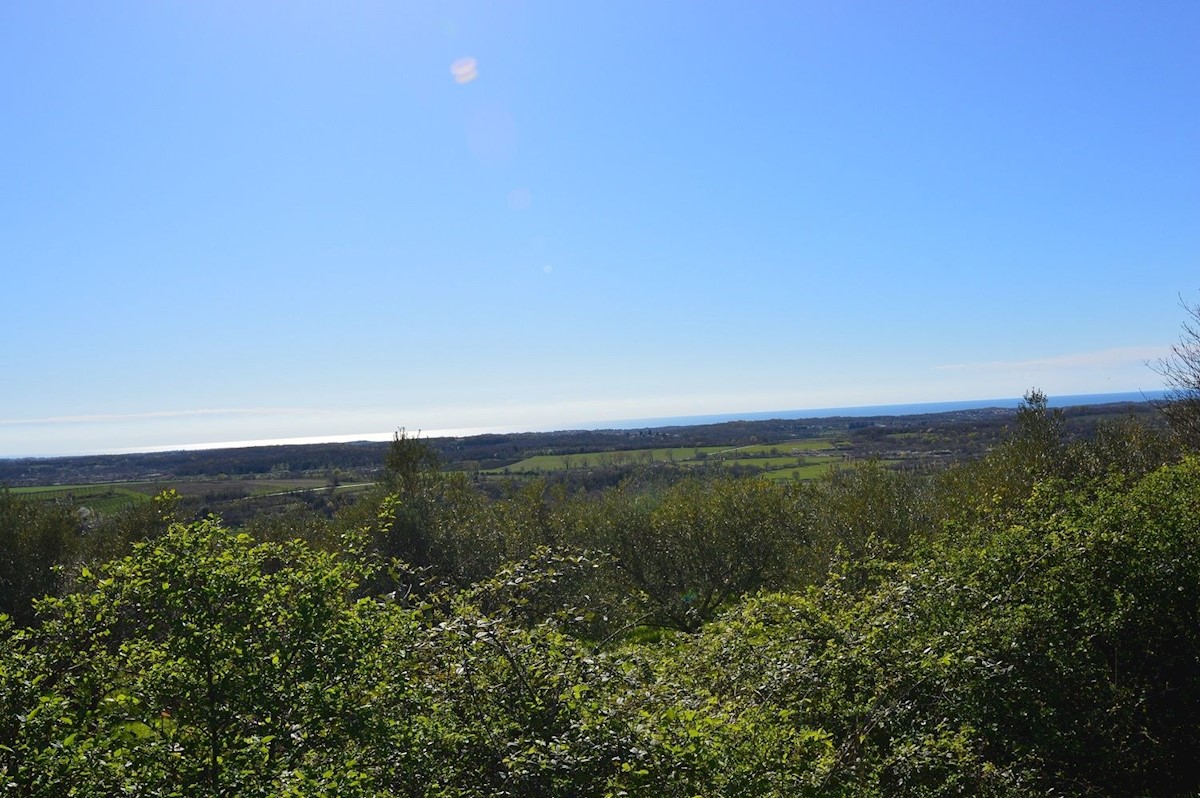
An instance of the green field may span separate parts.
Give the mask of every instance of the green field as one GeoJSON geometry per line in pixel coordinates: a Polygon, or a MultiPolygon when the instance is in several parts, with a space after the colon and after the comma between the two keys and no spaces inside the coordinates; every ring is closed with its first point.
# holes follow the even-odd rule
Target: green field
{"type": "Polygon", "coordinates": [[[796,467],[774,470],[763,473],[763,477],[773,480],[806,480],[815,479],[824,475],[831,469],[839,467],[839,462],[831,458],[822,463],[817,463],[796,467]]]}
{"type": "Polygon", "coordinates": [[[723,450],[726,456],[738,456],[742,454],[753,455],[785,455],[804,452],[829,450],[835,447],[835,443],[827,438],[787,441],[779,443],[757,444],[723,450]]]}
{"type": "Polygon", "coordinates": [[[110,512],[151,500],[151,495],[132,488],[123,483],[109,483],[105,484],[12,488],[10,492],[28,498],[41,501],[64,501],[77,505],[84,505],[98,512],[110,512]]]}
{"type": "Polygon", "coordinates": [[[596,468],[621,465],[673,462],[683,465],[697,465],[715,460],[730,464],[746,465],[764,469],[792,469],[806,473],[813,468],[822,469],[833,460],[828,457],[805,457],[813,452],[833,450],[835,444],[829,439],[807,439],[736,447],[718,446],[696,447],[670,447],[604,452],[588,452],[566,455],[538,455],[526,458],[506,467],[487,470],[481,473],[492,475],[511,474],[546,474],[580,468],[596,468]]]}
{"type": "Polygon", "coordinates": [[[711,446],[707,447],[683,447],[599,452],[589,452],[567,455],[535,455],[503,468],[489,470],[484,473],[547,473],[579,468],[592,468],[639,463],[700,460],[696,453],[703,452],[704,458],[732,450],[728,447],[711,446]]]}
{"type": "MultiPolygon", "coordinates": [[[[164,490],[171,489],[185,497],[215,498],[227,501],[272,496],[298,492],[329,489],[327,480],[314,478],[252,480],[212,479],[102,483],[9,488],[13,494],[40,501],[57,501],[88,507],[99,512],[111,512],[150,500],[164,490]]],[[[362,490],[374,483],[338,485],[335,490],[340,493],[362,490]]]]}

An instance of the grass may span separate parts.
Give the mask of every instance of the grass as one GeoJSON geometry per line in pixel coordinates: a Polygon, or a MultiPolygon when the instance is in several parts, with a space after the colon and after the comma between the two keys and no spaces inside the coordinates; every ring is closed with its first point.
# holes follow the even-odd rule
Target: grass
{"type": "Polygon", "coordinates": [[[31,498],[48,500],[68,497],[77,499],[118,494],[124,494],[150,499],[149,495],[135,489],[130,489],[127,483],[102,483],[96,484],[62,485],[35,487],[22,487],[8,488],[11,493],[31,498]]]}
{"type": "Polygon", "coordinates": [[[832,440],[820,438],[822,439],[811,439],[788,441],[778,443],[756,444],[725,450],[724,456],[752,455],[784,456],[793,453],[830,450],[835,446],[832,440]]]}
{"type": "Polygon", "coordinates": [[[152,495],[130,488],[126,483],[107,483],[84,485],[66,485],[42,487],[22,487],[9,489],[13,494],[38,501],[54,501],[65,500],[77,505],[84,505],[98,512],[112,512],[128,506],[149,501],[152,495]]]}
{"type": "Polygon", "coordinates": [[[623,464],[672,461],[681,462],[698,459],[695,454],[702,451],[706,457],[729,451],[730,447],[718,446],[705,447],[684,447],[598,452],[589,452],[567,455],[538,455],[524,459],[506,467],[488,470],[483,473],[546,473],[567,470],[571,468],[592,468],[623,464]]]}
{"type": "Polygon", "coordinates": [[[780,469],[765,472],[760,476],[773,480],[809,480],[818,478],[841,465],[838,461],[828,459],[823,463],[809,464],[802,466],[780,469]]]}
{"type": "Polygon", "coordinates": [[[835,448],[835,443],[828,439],[806,439],[737,447],[719,446],[695,447],[671,447],[603,452],[588,452],[566,455],[538,455],[526,458],[506,467],[486,470],[480,473],[488,475],[515,474],[542,474],[565,471],[576,468],[594,468],[618,465],[660,462],[674,462],[683,465],[694,465],[715,460],[732,465],[736,464],[768,469],[826,467],[830,461],[828,457],[804,457],[808,453],[830,451],[835,448]]]}
{"type": "MultiPolygon", "coordinates": [[[[110,513],[131,505],[149,501],[164,490],[173,488],[183,497],[218,497],[224,500],[259,498],[311,490],[326,490],[329,486],[327,480],[315,478],[249,480],[227,479],[208,479],[78,484],[8,488],[12,493],[36,501],[64,501],[74,505],[85,506],[102,513],[110,513]]],[[[353,483],[338,486],[335,490],[338,494],[368,489],[374,483],[353,483]]]]}

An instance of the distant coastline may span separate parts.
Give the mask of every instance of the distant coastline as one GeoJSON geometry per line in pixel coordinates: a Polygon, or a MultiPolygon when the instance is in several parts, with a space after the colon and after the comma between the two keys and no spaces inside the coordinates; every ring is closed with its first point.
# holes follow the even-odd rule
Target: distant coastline
{"type": "MultiPolygon", "coordinates": [[[[426,438],[466,438],[478,435],[554,432],[573,430],[593,431],[695,426],[740,421],[788,420],[842,417],[905,416],[990,408],[1009,409],[1017,407],[1022,398],[1008,398],[766,411],[657,417],[555,424],[520,428],[516,425],[501,425],[481,427],[411,430],[426,438]]],[[[180,451],[198,451],[271,446],[390,441],[395,430],[377,432],[192,443],[182,443],[38,454],[0,454],[0,460],[37,459],[102,455],[117,455],[180,451]]],[[[1067,407],[1083,405],[1154,401],[1164,398],[1165,390],[1148,391],[1048,396],[1050,407],[1067,407]]]]}
{"type": "MultiPolygon", "coordinates": [[[[843,417],[904,416],[989,408],[1015,408],[1024,400],[1020,397],[1010,398],[954,401],[805,409],[634,419],[583,425],[580,429],[629,429],[642,427],[687,426],[742,421],[843,417]]],[[[1166,396],[1165,390],[1145,392],[1128,392],[1048,396],[1049,407],[1068,407],[1129,402],[1159,401],[1166,396]]]]}

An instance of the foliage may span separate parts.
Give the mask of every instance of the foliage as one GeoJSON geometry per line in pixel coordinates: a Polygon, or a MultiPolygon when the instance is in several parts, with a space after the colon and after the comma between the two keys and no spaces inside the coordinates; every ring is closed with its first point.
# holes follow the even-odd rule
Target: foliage
{"type": "Polygon", "coordinates": [[[791,487],[761,480],[720,478],[713,480],[688,479],[656,495],[618,490],[607,495],[585,527],[587,540],[615,556],[621,572],[646,599],[651,622],[682,630],[696,630],[729,600],[765,586],[779,585],[788,572],[793,554],[805,543],[798,524],[791,487]]]}
{"type": "Polygon", "coordinates": [[[396,743],[395,725],[405,717],[406,691],[402,682],[376,678],[403,661],[403,644],[412,633],[394,607],[369,600],[349,600],[361,574],[358,567],[332,555],[315,552],[300,543],[259,544],[210,520],[174,527],[158,541],[138,545],[130,556],[82,573],[80,591],[41,603],[42,624],[7,639],[0,693],[8,726],[0,737],[0,770],[13,795],[107,794],[184,795],[374,794],[370,785],[385,786],[395,780],[379,756],[372,768],[355,769],[352,762],[382,739],[396,743]]]}
{"type": "Polygon", "coordinates": [[[1077,462],[1080,472],[1089,478],[1096,479],[1109,474],[1122,474],[1129,477],[1140,477],[1178,460],[1181,453],[1172,438],[1160,424],[1149,424],[1131,416],[1100,422],[1096,427],[1093,436],[1078,446],[1077,462]]]}
{"type": "MultiPolygon", "coordinates": [[[[837,559],[869,565],[875,558],[888,557],[906,549],[912,540],[928,533],[933,513],[928,475],[891,469],[874,460],[848,468],[830,471],[821,478],[798,487],[800,498],[796,506],[811,545],[807,555],[799,564],[801,570],[792,586],[799,586],[823,580],[831,564],[837,559]]],[[[859,576],[865,578],[868,568],[859,569],[859,576]]]]}
{"type": "Polygon", "coordinates": [[[564,627],[584,621],[579,607],[548,611],[547,606],[556,606],[561,584],[597,567],[586,558],[541,551],[528,561],[513,566],[466,591],[441,593],[420,607],[427,631],[416,652],[420,676],[427,692],[427,714],[420,719],[421,747],[427,751],[429,794],[443,796],[565,796],[606,794],[642,757],[633,705],[621,699],[638,679],[630,663],[593,650],[564,632],[564,627]]]}
{"type": "Polygon", "coordinates": [[[424,476],[439,470],[440,459],[436,451],[426,440],[422,440],[419,436],[409,437],[404,429],[400,429],[395,434],[384,460],[384,482],[393,490],[400,489],[409,494],[415,494],[424,476]]]}
{"type": "Polygon", "coordinates": [[[70,510],[56,504],[25,500],[6,490],[0,488],[0,613],[6,613],[22,626],[33,617],[33,599],[58,591],[59,579],[53,567],[75,560],[79,556],[83,543],[78,531],[79,520],[70,510]]]}
{"type": "MultiPolygon", "coordinates": [[[[1200,706],[1200,461],[1189,460],[1128,485],[1118,479],[1088,491],[1071,490],[1058,481],[1040,483],[1019,514],[933,544],[865,593],[839,569],[826,584],[805,595],[759,597],[666,654],[658,678],[735,718],[756,717],[756,733],[769,740],[803,739],[814,743],[809,755],[788,763],[784,749],[756,746],[762,757],[735,758],[766,782],[791,785],[766,794],[931,795],[1190,795],[1200,786],[1193,765],[1200,706]]],[[[731,742],[715,737],[709,757],[728,758],[731,742]]]]}
{"type": "Polygon", "coordinates": [[[1153,367],[1164,379],[1168,388],[1166,400],[1161,407],[1175,433],[1192,449],[1200,448],[1200,303],[1190,305],[1181,298],[1180,303],[1185,313],[1185,319],[1181,324],[1180,341],[1172,347],[1170,355],[1157,361],[1153,367]]]}

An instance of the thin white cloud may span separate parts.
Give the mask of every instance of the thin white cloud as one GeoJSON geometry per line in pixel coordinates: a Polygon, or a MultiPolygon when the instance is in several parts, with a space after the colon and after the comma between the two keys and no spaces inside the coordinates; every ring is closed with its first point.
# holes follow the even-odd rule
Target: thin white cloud
{"type": "Polygon", "coordinates": [[[1151,347],[1126,347],[1019,361],[995,361],[942,365],[934,369],[946,371],[1013,371],[1037,369],[1106,368],[1146,363],[1153,361],[1168,354],[1168,348],[1163,346],[1151,347]]]}
{"type": "MultiPolygon", "coordinates": [[[[363,441],[384,442],[392,440],[395,431],[382,432],[370,432],[351,434],[290,437],[174,444],[157,444],[150,446],[97,450],[80,454],[126,454],[165,451],[197,451],[201,450],[286,445],[298,445],[359,442],[363,441]]],[[[499,427],[479,427],[421,430],[418,436],[422,438],[465,437],[490,433],[519,432],[523,429],[499,427]]]]}
{"type": "Polygon", "coordinates": [[[163,419],[175,419],[199,417],[258,416],[284,416],[320,413],[311,409],[289,408],[216,408],[208,409],[178,410],[120,414],[101,414],[18,419],[0,419],[0,425],[27,425],[77,423],[118,422],[163,419]]]}

